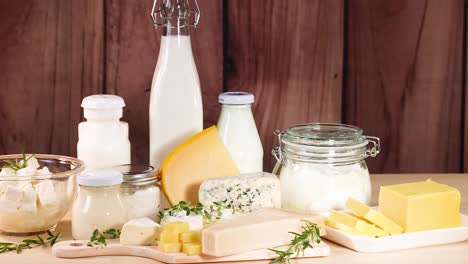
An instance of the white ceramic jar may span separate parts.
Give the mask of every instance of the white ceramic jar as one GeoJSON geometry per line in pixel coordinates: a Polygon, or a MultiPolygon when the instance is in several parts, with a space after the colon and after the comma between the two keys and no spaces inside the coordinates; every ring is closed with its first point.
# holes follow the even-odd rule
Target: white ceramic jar
{"type": "Polygon", "coordinates": [[[222,140],[227,148],[241,173],[263,172],[263,148],[255,122],[251,107],[254,102],[254,94],[243,92],[228,92],[219,95],[219,101],[222,105],[222,108],[217,127],[222,140]]]}
{"type": "Polygon", "coordinates": [[[158,221],[158,215],[160,208],[160,200],[161,194],[160,189],[157,183],[157,179],[155,170],[152,166],[131,164],[133,165],[123,165],[112,168],[123,173],[124,180],[121,186],[121,193],[127,212],[127,219],[129,220],[147,217],[154,221],[158,221]]]}
{"type": "Polygon", "coordinates": [[[74,239],[84,240],[89,239],[95,229],[97,229],[102,232],[109,229],[121,229],[127,220],[127,215],[125,206],[121,196],[120,187],[123,180],[123,176],[121,172],[114,170],[94,170],[85,172],[79,175],[77,179],[79,186],[78,195],[73,205],[72,214],[72,235],[74,239]]]}
{"type": "Polygon", "coordinates": [[[371,184],[368,170],[364,159],[368,157],[374,157],[380,152],[380,143],[378,138],[362,135],[362,128],[338,124],[305,124],[292,127],[284,131],[276,131],[280,141],[280,147],[274,149],[273,153],[278,161],[273,173],[279,174],[281,185],[282,207],[287,209],[314,213],[325,212],[334,209],[344,209],[346,201],[350,196],[368,205],[371,195],[371,184]],[[370,142],[373,146],[369,150],[367,147],[370,142]]]}
{"type": "Polygon", "coordinates": [[[77,146],[77,157],[86,164],[86,170],[90,170],[110,167],[122,164],[129,164],[131,160],[130,142],[128,138],[128,123],[119,121],[123,114],[124,101],[121,97],[114,95],[93,95],[84,98],[81,105],[84,109],[83,113],[87,121],[79,124],[79,140],[77,146]]]}

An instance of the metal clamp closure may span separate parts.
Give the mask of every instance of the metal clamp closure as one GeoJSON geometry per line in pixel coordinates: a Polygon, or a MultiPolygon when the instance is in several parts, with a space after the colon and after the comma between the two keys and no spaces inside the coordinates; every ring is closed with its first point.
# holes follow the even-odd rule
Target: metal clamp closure
{"type": "MultiPolygon", "coordinates": [[[[170,17],[170,13],[173,11],[168,12],[167,8],[171,8],[170,1],[168,5],[167,2],[172,0],[164,0],[158,5],[158,0],[154,0],[152,8],[151,15],[152,20],[155,27],[160,27],[167,26],[167,21],[170,17]]],[[[189,0],[176,0],[178,8],[186,9],[185,12],[188,16],[184,17],[186,20],[185,26],[191,26],[195,27],[198,25],[200,16],[200,10],[197,1],[193,0],[195,8],[194,10],[190,8],[189,0]]]]}
{"type": "Polygon", "coordinates": [[[370,136],[366,136],[366,137],[371,145],[372,143],[372,146],[371,147],[366,149],[365,157],[376,157],[380,152],[380,139],[377,137],[370,136]]]}

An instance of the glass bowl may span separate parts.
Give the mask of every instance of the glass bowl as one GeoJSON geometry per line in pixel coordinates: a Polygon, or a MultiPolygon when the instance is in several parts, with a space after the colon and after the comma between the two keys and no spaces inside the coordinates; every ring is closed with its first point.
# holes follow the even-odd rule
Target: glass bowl
{"type": "MultiPolygon", "coordinates": [[[[41,168],[46,166],[52,174],[36,176],[0,176],[0,233],[11,235],[25,236],[43,233],[49,230],[54,230],[57,224],[66,214],[71,206],[76,193],[76,175],[80,172],[84,170],[85,166],[83,162],[75,158],[64,156],[44,154],[34,154],[41,168]]],[[[15,154],[13,155],[0,155],[0,168],[7,165],[6,160],[22,160],[23,154],[15,154]]]]}

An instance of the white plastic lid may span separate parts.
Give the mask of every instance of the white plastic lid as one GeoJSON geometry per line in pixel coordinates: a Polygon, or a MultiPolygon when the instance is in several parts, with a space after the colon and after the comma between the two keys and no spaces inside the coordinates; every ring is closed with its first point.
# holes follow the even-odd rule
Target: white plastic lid
{"type": "Polygon", "coordinates": [[[78,175],[77,181],[79,185],[88,186],[109,186],[121,184],[123,181],[123,175],[120,171],[108,169],[99,169],[97,170],[93,170],[84,172],[78,175]]]}
{"type": "Polygon", "coordinates": [[[219,95],[218,99],[219,103],[224,104],[232,104],[236,105],[247,104],[253,104],[255,100],[253,94],[245,92],[227,92],[219,95]]]}
{"type": "Polygon", "coordinates": [[[84,117],[88,119],[97,119],[101,120],[114,119],[118,119],[122,117],[123,113],[122,109],[125,105],[124,99],[121,96],[113,95],[98,94],[85,97],[82,101],[81,107],[85,108],[84,109],[84,117]]]}

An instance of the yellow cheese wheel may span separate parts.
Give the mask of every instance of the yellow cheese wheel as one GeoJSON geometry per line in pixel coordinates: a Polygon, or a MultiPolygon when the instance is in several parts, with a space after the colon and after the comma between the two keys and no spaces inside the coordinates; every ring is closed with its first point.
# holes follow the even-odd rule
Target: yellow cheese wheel
{"type": "Polygon", "coordinates": [[[194,204],[198,203],[198,191],[201,184],[204,180],[218,177],[238,175],[239,171],[218,133],[216,126],[212,126],[202,131],[184,142],[175,149],[166,158],[163,163],[161,170],[161,182],[163,190],[170,203],[173,205],[181,201],[187,201],[194,204]]]}

